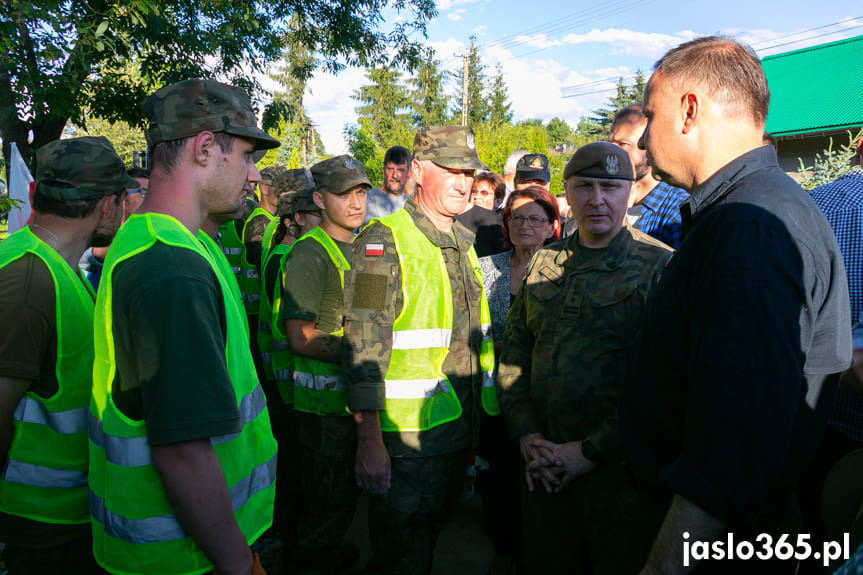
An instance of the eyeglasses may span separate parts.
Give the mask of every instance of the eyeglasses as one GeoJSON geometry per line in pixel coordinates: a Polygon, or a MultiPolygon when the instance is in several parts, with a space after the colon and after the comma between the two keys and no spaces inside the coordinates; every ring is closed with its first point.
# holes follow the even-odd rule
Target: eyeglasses
{"type": "Polygon", "coordinates": [[[521,225],[522,224],[527,223],[531,226],[538,226],[546,223],[550,220],[547,218],[535,216],[529,216],[527,217],[519,215],[513,215],[515,216],[510,216],[510,220],[512,223],[521,225]]]}
{"type": "Polygon", "coordinates": [[[147,188],[139,188],[127,191],[127,195],[130,195],[136,193],[140,193],[142,198],[145,198],[147,194],[147,188]]]}

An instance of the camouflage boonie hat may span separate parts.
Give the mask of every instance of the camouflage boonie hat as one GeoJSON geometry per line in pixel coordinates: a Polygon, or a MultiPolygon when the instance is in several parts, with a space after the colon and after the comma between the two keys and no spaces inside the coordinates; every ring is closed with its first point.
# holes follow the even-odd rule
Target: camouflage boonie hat
{"type": "Polygon", "coordinates": [[[88,136],[54,141],[39,148],[36,152],[34,175],[35,183],[35,193],[42,196],[64,201],[96,199],[125,190],[139,188],[137,181],[128,176],[125,166],[108,139],[102,136],[96,137],[88,136]]]}
{"type": "Polygon", "coordinates": [[[285,167],[275,165],[264,168],[260,171],[261,179],[260,184],[275,185],[276,178],[288,171],[285,167]]]}
{"type": "Polygon", "coordinates": [[[546,182],[550,182],[550,173],[548,159],[545,154],[537,153],[539,154],[527,154],[518,160],[515,175],[515,181],[523,182],[526,181],[539,180],[546,182]]]}
{"type": "Polygon", "coordinates": [[[573,155],[564,169],[563,178],[565,180],[574,175],[585,177],[610,179],[635,180],[635,173],[628,153],[615,144],[607,142],[594,142],[581,147],[573,155]]]}
{"type": "Polygon", "coordinates": [[[428,160],[444,168],[459,169],[477,169],[488,170],[489,168],[478,159],[476,150],[474,133],[470,127],[456,126],[427,126],[418,129],[413,143],[413,158],[421,161],[428,160]]]}
{"type": "Polygon", "coordinates": [[[339,195],[358,185],[364,185],[367,189],[371,188],[371,184],[366,175],[361,163],[349,155],[340,155],[322,161],[312,166],[310,170],[315,182],[315,189],[339,195]]]}
{"type": "Polygon", "coordinates": [[[140,107],[150,122],[145,136],[150,149],[160,143],[193,136],[203,131],[222,132],[255,141],[256,149],[269,149],[279,147],[281,143],[257,127],[256,119],[247,96],[240,88],[210,80],[192,79],[182,81],[163,87],[144,100],[140,107]]]}
{"type": "Polygon", "coordinates": [[[275,178],[273,184],[276,188],[276,194],[280,196],[285,193],[290,192],[297,192],[309,189],[313,191],[315,187],[315,183],[310,171],[299,168],[287,170],[275,178]]]}

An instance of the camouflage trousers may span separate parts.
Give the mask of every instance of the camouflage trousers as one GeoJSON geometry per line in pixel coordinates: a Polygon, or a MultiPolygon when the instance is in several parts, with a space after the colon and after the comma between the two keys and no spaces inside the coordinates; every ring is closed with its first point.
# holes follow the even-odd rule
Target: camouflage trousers
{"type": "Polygon", "coordinates": [[[372,497],[369,504],[369,531],[373,557],[366,566],[366,574],[395,575],[426,575],[431,572],[434,548],[440,532],[453,513],[464,487],[467,453],[463,450],[455,453],[417,458],[391,458],[391,486],[386,498],[372,497]]]}
{"type": "Polygon", "coordinates": [[[356,424],[351,416],[324,416],[295,412],[295,418],[297,434],[299,478],[295,545],[297,556],[305,562],[313,561],[315,557],[325,558],[327,554],[341,543],[353,520],[359,492],[355,482],[354,469],[356,449],[356,424]]]}
{"type": "Polygon", "coordinates": [[[630,542],[633,509],[636,496],[630,477],[621,465],[600,465],[593,472],[572,481],[560,494],[548,494],[539,483],[532,493],[528,491],[526,482],[522,481],[522,505],[524,536],[524,561],[526,574],[570,573],[606,575],[637,573],[639,566],[633,567],[630,542]]]}

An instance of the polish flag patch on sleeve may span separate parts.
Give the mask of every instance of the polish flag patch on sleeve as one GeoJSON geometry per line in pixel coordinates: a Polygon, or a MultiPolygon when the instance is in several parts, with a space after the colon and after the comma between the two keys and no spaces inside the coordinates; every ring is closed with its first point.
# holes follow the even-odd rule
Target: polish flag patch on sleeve
{"type": "Polygon", "coordinates": [[[383,243],[372,243],[365,246],[365,256],[383,256],[383,243]]]}

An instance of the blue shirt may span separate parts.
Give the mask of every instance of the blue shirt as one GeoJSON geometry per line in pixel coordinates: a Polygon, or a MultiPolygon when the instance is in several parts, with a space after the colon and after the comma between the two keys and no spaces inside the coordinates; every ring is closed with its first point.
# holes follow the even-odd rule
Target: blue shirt
{"type": "MultiPolygon", "coordinates": [[[[851,307],[852,330],[855,349],[863,346],[863,170],[855,170],[830,183],[818,187],[810,191],[812,198],[825,215],[835,234],[844,260],[848,282],[851,307]]],[[[838,431],[857,441],[863,441],[863,398],[845,392],[840,386],[837,391],[835,406],[830,422],[838,431]]]]}
{"type": "Polygon", "coordinates": [[[391,214],[403,208],[408,196],[404,193],[399,196],[395,196],[388,193],[380,187],[367,190],[366,201],[366,213],[363,225],[367,224],[373,218],[381,218],[391,214]]]}
{"type": "Polygon", "coordinates": [[[659,182],[655,188],[640,202],[641,216],[633,226],[635,228],[661,241],[676,250],[681,240],[681,215],[679,206],[690,197],[688,193],[681,189],[669,186],[666,182],[659,182]]]}

